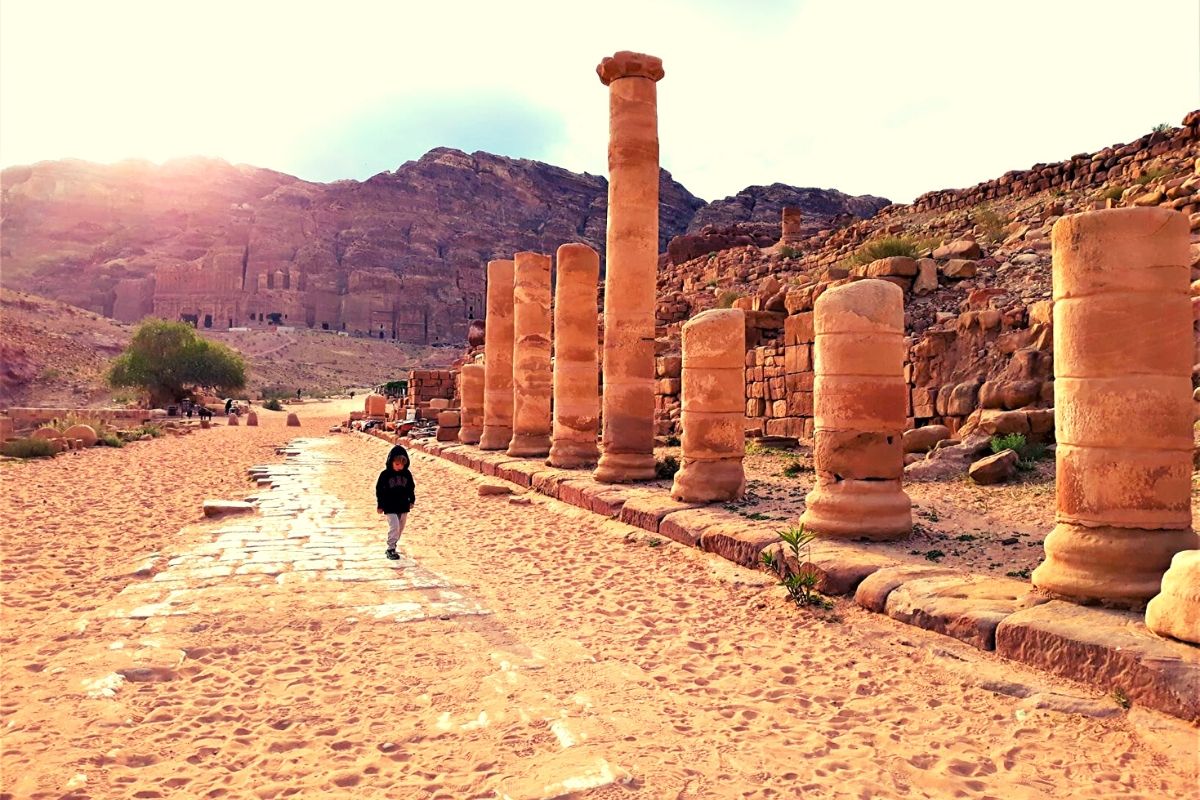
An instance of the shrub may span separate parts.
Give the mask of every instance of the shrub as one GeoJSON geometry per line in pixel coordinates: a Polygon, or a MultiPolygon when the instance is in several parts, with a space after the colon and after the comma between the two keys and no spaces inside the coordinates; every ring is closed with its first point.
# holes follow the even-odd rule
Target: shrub
{"type": "Polygon", "coordinates": [[[1014,450],[1018,456],[1018,469],[1025,471],[1034,469],[1037,461],[1045,457],[1047,449],[1044,444],[1036,442],[1027,442],[1025,435],[1015,433],[1002,436],[993,436],[989,443],[989,447],[993,453],[999,453],[1009,449],[1014,450]]]}
{"type": "Polygon", "coordinates": [[[129,431],[130,435],[134,438],[139,438],[146,435],[156,438],[163,436],[164,432],[160,426],[151,423],[147,423],[129,431]]]}
{"type": "Polygon", "coordinates": [[[679,468],[678,460],[672,456],[667,456],[656,461],[655,470],[657,479],[668,479],[673,478],[679,468]]]}
{"type": "Polygon", "coordinates": [[[868,264],[879,259],[896,256],[915,258],[921,250],[916,241],[906,237],[886,237],[862,246],[846,260],[849,266],[855,266],[868,264]]]}
{"type": "Polygon", "coordinates": [[[725,291],[718,295],[717,304],[719,308],[731,308],[734,302],[742,296],[738,293],[733,291],[725,291]]]}
{"type": "Polygon", "coordinates": [[[261,405],[265,409],[273,411],[283,411],[283,406],[278,398],[270,398],[261,405]]]}
{"type": "Polygon", "coordinates": [[[123,447],[124,441],[114,433],[106,432],[98,435],[97,445],[101,446],[118,448],[123,447]]]}
{"type": "Polygon", "coordinates": [[[1151,130],[1156,133],[1167,132],[1171,130],[1173,126],[1167,122],[1163,122],[1156,125],[1151,130]]]}
{"type": "Polygon", "coordinates": [[[798,248],[786,245],[780,247],[778,252],[781,257],[789,259],[798,257],[802,255],[802,251],[798,248]]]}
{"type": "Polygon", "coordinates": [[[981,232],[989,241],[998,242],[1004,238],[1004,229],[1007,224],[1007,218],[985,205],[973,214],[973,222],[979,227],[981,232]]]}
{"type": "Polygon", "coordinates": [[[0,448],[0,453],[6,456],[25,459],[29,458],[52,457],[57,453],[57,446],[49,440],[33,437],[20,439],[4,443],[0,448]]]}
{"type": "Polygon", "coordinates": [[[1120,186],[1112,186],[1104,191],[1101,195],[1101,199],[1116,201],[1120,201],[1124,193],[1124,188],[1120,186]]]}
{"type": "Polygon", "coordinates": [[[241,357],[227,346],[202,339],[191,326],[184,323],[153,319],[140,324],[125,352],[111,362],[107,375],[109,386],[138,388],[147,392],[153,405],[162,407],[186,396],[185,386],[203,386],[222,391],[242,388],[245,383],[245,366],[241,357]]]}
{"type": "Polygon", "coordinates": [[[783,468],[782,472],[783,476],[792,478],[797,477],[805,470],[804,466],[799,460],[792,460],[783,468]]]}
{"type": "Polygon", "coordinates": [[[1144,186],[1156,179],[1167,175],[1171,172],[1168,169],[1159,167],[1150,169],[1146,171],[1134,181],[1137,185],[1144,186]]]}

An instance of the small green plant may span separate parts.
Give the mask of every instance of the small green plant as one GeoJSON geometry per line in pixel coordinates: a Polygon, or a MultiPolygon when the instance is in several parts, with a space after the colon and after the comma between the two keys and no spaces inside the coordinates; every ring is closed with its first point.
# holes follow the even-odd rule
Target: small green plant
{"type": "Polygon", "coordinates": [[[879,259],[896,256],[915,258],[921,249],[915,241],[906,237],[886,237],[862,246],[846,260],[847,266],[855,266],[868,264],[879,259]]]}
{"type": "Polygon", "coordinates": [[[788,552],[782,559],[776,559],[770,552],[764,551],[760,557],[763,566],[775,574],[786,590],[790,599],[798,606],[810,606],[822,608],[831,608],[833,604],[816,590],[821,576],[816,567],[811,564],[811,544],[816,534],[807,533],[801,525],[778,533],[788,552]],[[789,566],[787,555],[794,559],[799,568],[795,571],[789,566]]]}
{"type": "Polygon", "coordinates": [[[1120,201],[1124,193],[1124,187],[1118,186],[1112,186],[1102,192],[1101,199],[1116,201],[1120,201]]]}
{"type": "Polygon", "coordinates": [[[962,542],[967,542],[974,541],[978,538],[971,534],[962,534],[958,536],[957,535],[956,540],[962,542]]]}
{"type": "Polygon", "coordinates": [[[768,515],[761,512],[752,512],[744,515],[746,519],[754,521],[761,521],[769,519],[768,515]]]}
{"type": "Polygon", "coordinates": [[[657,538],[652,537],[647,540],[647,545],[653,548],[656,548],[662,545],[662,540],[657,538]]]}
{"type": "Polygon", "coordinates": [[[1030,579],[1031,570],[1028,568],[1021,568],[1023,569],[1006,572],[1006,576],[1021,579],[1030,579]]]}
{"type": "Polygon", "coordinates": [[[670,447],[675,447],[680,446],[680,441],[679,437],[675,436],[668,436],[666,439],[666,445],[670,447]]]}
{"type": "Polygon", "coordinates": [[[32,458],[53,457],[57,451],[56,445],[49,440],[31,437],[19,439],[4,443],[0,449],[0,453],[6,456],[24,459],[32,458]]]}
{"type": "Polygon", "coordinates": [[[146,423],[131,431],[131,435],[135,438],[139,438],[148,435],[154,438],[162,437],[165,433],[160,426],[150,423],[146,423]]]}
{"type": "Polygon", "coordinates": [[[782,475],[786,477],[793,478],[798,477],[804,470],[804,466],[799,460],[791,460],[782,470],[782,475]]]}
{"type": "Polygon", "coordinates": [[[781,257],[789,259],[796,258],[802,255],[802,251],[798,248],[785,245],[779,248],[779,253],[781,257]]]}
{"type": "Polygon", "coordinates": [[[1171,130],[1173,126],[1169,123],[1163,122],[1156,125],[1151,130],[1156,133],[1166,132],[1171,130]]]}
{"type": "Polygon", "coordinates": [[[110,432],[106,432],[98,435],[97,445],[99,446],[119,448],[124,446],[124,441],[114,433],[110,432]]]}
{"type": "Polygon", "coordinates": [[[52,382],[57,380],[61,377],[61,373],[58,369],[52,368],[46,368],[41,373],[39,379],[44,382],[52,382]]]}
{"type": "Polygon", "coordinates": [[[265,409],[273,411],[283,411],[283,406],[279,399],[272,397],[264,402],[261,406],[265,409]]]}
{"type": "Polygon", "coordinates": [[[945,556],[945,553],[939,549],[932,549],[925,552],[924,555],[925,559],[935,563],[945,556]]]}
{"type": "Polygon", "coordinates": [[[1019,453],[1026,445],[1026,439],[1023,434],[1015,433],[1010,434],[993,436],[989,443],[990,448],[993,454],[997,454],[1006,450],[1011,449],[1019,453]]]}
{"type": "Polygon", "coordinates": [[[734,302],[742,296],[736,292],[727,290],[718,295],[717,302],[718,307],[723,308],[731,308],[734,302]]]}
{"type": "Polygon", "coordinates": [[[1131,701],[1126,692],[1121,687],[1117,687],[1112,690],[1110,695],[1114,702],[1123,709],[1129,709],[1131,705],[1131,701]]]}
{"type": "Polygon", "coordinates": [[[657,460],[655,466],[655,474],[658,479],[670,479],[675,475],[679,468],[678,460],[672,456],[668,456],[657,460]]]}

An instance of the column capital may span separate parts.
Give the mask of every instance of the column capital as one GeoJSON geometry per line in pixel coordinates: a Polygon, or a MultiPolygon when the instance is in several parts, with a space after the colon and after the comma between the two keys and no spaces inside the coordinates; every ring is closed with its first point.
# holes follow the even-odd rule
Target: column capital
{"type": "Polygon", "coordinates": [[[662,79],[665,73],[660,58],[645,54],[628,51],[619,51],[612,56],[604,58],[597,67],[597,72],[602,83],[606,86],[619,79],[629,77],[638,77],[647,78],[656,82],[662,79]]]}

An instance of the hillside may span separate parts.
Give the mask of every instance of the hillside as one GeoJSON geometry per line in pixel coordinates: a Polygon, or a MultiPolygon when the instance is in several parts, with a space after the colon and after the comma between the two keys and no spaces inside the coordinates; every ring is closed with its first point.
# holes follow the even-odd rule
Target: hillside
{"type": "MultiPolygon", "coordinates": [[[[482,317],[485,262],[524,250],[552,252],[563,242],[583,241],[603,253],[607,210],[607,179],[535,162],[437,147],[418,159],[364,181],[309,182],[266,169],[201,158],[174,160],[160,166],[134,160],[106,166],[68,159],[6,169],[1,173],[3,286],[52,298],[129,323],[148,315],[189,320],[204,328],[291,326],[346,332],[417,344],[462,344],[471,320],[482,317]]],[[[761,195],[760,212],[784,196],[794,196],[813,220],[844,224],[856,213],[870,213],[885,201],[797,187],[752,187],[733,199],[706,205],[664,171],[660,182],[660,250],[698,217],[719,223],[740,221],[761,195]]]]}
{"type": "MultiPolygon", "coordinates": [[[[115,394],[104,385],[103,376],[109,360],[121,352],[130,339],[134,327],[85,310],[29,294],[0,289],[0,408],[15,406],[100,406],[112,403],[115,394]]],[[[299,387],[306,395],[340,393],[347,388],[369,386],[403,375],[409,368],[446,366],[453,358],[453,349],[404,344],[304,330],[283,331],[272,329],[241,332],[200,331],[206,337],[229,345],[245,356],[248,368],[247,394],[257,397],[265,388],[292,394],[299,387]]],[[[130,393],[117,392],[117,400],[130,393]]]]}

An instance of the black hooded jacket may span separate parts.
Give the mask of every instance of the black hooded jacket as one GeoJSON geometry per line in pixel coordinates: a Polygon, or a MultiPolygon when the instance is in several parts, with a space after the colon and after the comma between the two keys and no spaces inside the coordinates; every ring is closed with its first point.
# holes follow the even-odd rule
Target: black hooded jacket
{"type": "Polygon", "coordinates": [[[399,471],[392,470],[392,463],[395,458],[402,457],[408,462],[408,452],[401,446],[397,445],[392,448],[388,454],[386,466],[377,479],[376,488],[377,507],[387,514],[401,514],[409,512],[415,500],[415,484],[409,467],[399,471]]]}

